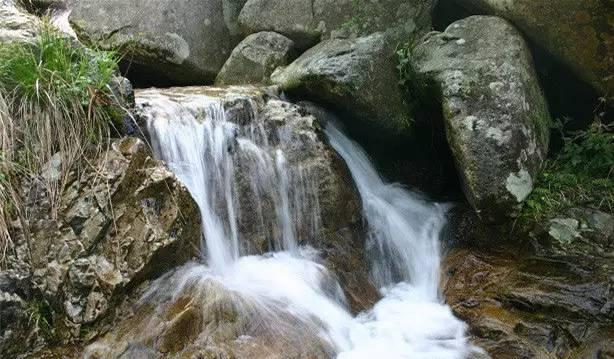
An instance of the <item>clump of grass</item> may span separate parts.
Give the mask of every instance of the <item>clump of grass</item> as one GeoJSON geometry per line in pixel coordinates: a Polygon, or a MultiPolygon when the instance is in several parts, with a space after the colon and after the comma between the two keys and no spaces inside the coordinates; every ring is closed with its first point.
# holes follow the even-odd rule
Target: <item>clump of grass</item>
{"type": "Polygon", "coordinates": [[[399,79],[398,84],[403,92],[404,99],[412,113],[415,113],[425,106],[429,107],[438,106],[438,102],[441,96],[439,89],[431,77],[425,74],[420,73],[415,67],[412,58],[414,55],[413,50],[418,40],[414,38],[406,43],[398,45],[395,51],[397,62],[397,68],[399,79]]]}
{"type": "Polygon", "coordinates": [[[42,336],[47,340],[52,340],[53,336],[53,310],[47,302],[43,300],[33,300],[26,303],[25,311],[28,317],[28,325],[35,330],[39,331],[42,336]]]}
{"type": "Polygon", "coordinates": [[[570,137],[566,138],[564,147],[556,157],[547,161],[545,168],[539,178],[534,190],[523,207],[522,218],[533,223],[540,223],[561,214],[574,207],[587,207],[610,213],[614,213],[614,134],[608,126],[595,121],[588,130],[576,132],[570,137]]]}
{"type": "Polygon", "coordinates": [[[10,239],[6,230],[10,215],[18,216],[21,201],[18,194],[21,180],[35,178],[43,183],[51,208],[52,216],[56,216],[59,198],[66,184],[68,176],[80,161],[87,149],[101,150],[109,136],[110,127],[117,112],[108,84],[117,69],[117,57],[111,52],[92,50],[82,47],[54,30],[51,26],[44,23],[34,44],[23,43],[3,44],[0,48],[0,188],[0,241],[7,243],[10,239]],[[45,176],[40,176],[53,157],[59,166],[45,176]]]}

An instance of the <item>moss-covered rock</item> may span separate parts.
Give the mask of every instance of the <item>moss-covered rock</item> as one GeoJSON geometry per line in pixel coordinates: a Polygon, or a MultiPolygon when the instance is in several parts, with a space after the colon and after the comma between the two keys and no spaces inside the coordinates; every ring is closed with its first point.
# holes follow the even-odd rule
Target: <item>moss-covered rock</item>
{"type": "Polygon", "coordinates": [[[550,118],[548,108],[534,70],[531,55],[524,40],[515,28],[505,20],[495,17],[473,16],[451,24],[445,32],[428,34],[413,50],[412,60],[415,71],[430,82],[438,89],[449,143],[462,181],[466,197],[483,219],[497,221],[517,214],[520,205],[532,191],[536,176],[540,171],[548,149],[550,118]]]}
{"type": "Polygon", "coordinates": [[[534,42],[548,51],[571,68],[580,77],[591,84],[603,94],[611,96],[614,91],[614,32],[612,27],[614,22],[614,6],[611,1],[593,0],[575,0],[553,1],[518,0],[513,1],[501,0],[454,0],[459,4],[486,13],[503,17],[509,20],[534,42]]]}

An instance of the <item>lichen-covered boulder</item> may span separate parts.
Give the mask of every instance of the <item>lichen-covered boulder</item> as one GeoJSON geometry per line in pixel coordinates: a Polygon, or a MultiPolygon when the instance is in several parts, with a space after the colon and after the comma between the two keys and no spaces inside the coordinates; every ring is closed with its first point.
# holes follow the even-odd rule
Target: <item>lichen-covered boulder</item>
{"type": "Polygon", "coordinates": [[[212,82],[239,39],[230,32],[228,21],[232,29],[233,7],[225,6],[223,0],[153,1],[143,1],[139,2],[116,0],[69,0],[68,5],[72,10],[70,19],[78,35],[82,38],[104,49],[120,50],[124,55],[126,60],[150,74],[162,75],[174,83],[201,83],[212,82]]]}
{"type": "Polygon", "coordinates": [[[368,128],[376,137],[391,134],[397,135],[408,131],[410,127],[411,117],[398,86],[398,77],[394,55],[394,47],[383,33],[376,33],[369,36],[355,39],[333,39],[323,42],[308,50],[287,67],[278,69],[271,77],[272,81],[291,93],[298,94],[324,104],[348,114],[359,123],[348,125],[363,128],[368,128]]]}
{"type": "Polygon", "coordinates": [[[291,59],[292,53],[294,49],[294,42],[282,35],[272,32],[261,32],[248,36],[235,48],[217,76],[216,81],[216,85],[263,84],[268,84],[270,81],[270,76],[277,67],[287,65],[291,59]]]}
{"type": "Polygon", "coordinates": [[[533,0],[454,0],[459,4],[481,12],[503,17],[510,21],[516,26],[529,38],[541,47],[547,50],[561,61],[569,66],[580,77],[604,94],[613,95],[614,87],[614,34],[612,27],[614,8],[611,2],[598,0],[537,1],[533,0]]]}
{"type": "Polygon", "coordinates": [[[431,20],[430,15],[434,2],[430,0],[385,0],[376,2],[364,0],[342,0],[338,1],[324,0],[289,0],[285,1],[269,0],[248,0],[240,13],[239,22],[246,34],[262,31],[274,31],[282,34],[293,40],[299,48],[304,49],[317,43],[320,39],[328,37],[333,30],[348,30],[352,33],[366,34],[395,28],[406,35],[420,29],[426,29],[430,26],[431,20]]]}
{"type": "MultiPolygon", "coordinates": [[[[110,149],[100,154],[68,187],[61,196],[57,216],[50,216],[49,203],[39,180],[24,183],[24,204],[29,211],[28,232],[19,227],[11,228],[15,242],[15,254],[9,258],[9,269],[19,270],[26,275],[34,300],[44,304],[54,313],[49,332],[55,339],[68,340],[80,337],[80,329],[112,314],[114,307],[131,288],[197,256],[201,238],[199,210],[187,190],[162,163],[153,159],[145,143],[135,138],[128,137],[113,143],[110,149]]],[[[61,164],[60,159],[44,169],[41,178],[49,179],[61,164]]]]}
{"type": "Polygon", "coordinates": [[[519,206],[532,191],[534,179],[541,169],[548,148],[550,119],[548,108],[534,70],[531,55],[523,38],[513,26],[501,18],[484,16],[473,16],[454,23],[447,28],[445,32],[429,34],[413,49],[412,59],[417,81],[422,84],[422,90],[433,86],[440,95],[447,136],[467,198],[483,219],[496,221],[515,214],[519,206]]]}

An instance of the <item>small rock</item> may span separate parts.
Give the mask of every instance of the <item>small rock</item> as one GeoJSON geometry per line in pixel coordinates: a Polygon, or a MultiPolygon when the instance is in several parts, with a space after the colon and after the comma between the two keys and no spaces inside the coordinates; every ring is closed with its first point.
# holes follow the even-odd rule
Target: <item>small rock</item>
{"type": "Polygon", "coordinates": [[[277,67],[287,65],[291,57],[294,46],[293,41],[282,35],[272,32],[260,32],[248,36],[235,48],[221,70],[216,79],[216,85],[257,84],[257,83],[266,84],[270,83],[270,76],[277,67]]]}
{"type": "Polygon", "coordinates": [[[550,221],[549,232],[550,236],[555,239],[564,244],[570,243],[577,238],[581,238],[581,235],[579,231],[579,221],[575,219],[571,218],[556,218],[550,221]]]}

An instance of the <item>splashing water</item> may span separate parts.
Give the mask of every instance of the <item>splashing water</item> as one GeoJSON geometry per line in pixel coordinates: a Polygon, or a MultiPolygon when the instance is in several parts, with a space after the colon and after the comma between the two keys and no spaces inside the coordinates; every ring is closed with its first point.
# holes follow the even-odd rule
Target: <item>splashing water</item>
{"type": "Polygon", "coordinates": [[[350,328],[351,349],[340,354],[337,358],[372,358],[378,354],[393,358],[457,358],[466,356],[472,348],[468,346],[465,336],[466,325],[455,317],[447,306],[441,303],[438,292],[440,253],[439,248],[439,234],[445,222],[445,207],[437,204],[428,204],[425,200],[395,184],[387,184],[376,171],[363,149],[344,135],[334,121],[329,121],[325,129],[331,145],[346,161],[363,201],[363,213],[369,225],[368,252],[375,282],[379,285],[384,298],[369,312],[361,314],[355,319],[350,328]]]}
{"type": "MultiPolygon", "coordinates": [[[[156,281],[143,298],[145,302],[169,292],[175,300],[194,288],[213,282],[229,292],[258,325],[252,326],[251,335],[267,329],[280,339],[313,336],[324,343],[323,355],[341,358],[372,358],[378,354],[389,358],[462,358],[472,350],[465,339],[465,324],[454,317],[449,308],[442,303],[438,294],[439,250],[438,237],[445,220],[445,206],[430,203],[399,186],[385,183],[360,147],[346,137],[331,120],[324,130],[332,146],[346,162],[363,202],[363,214],[369,226],[367,248],[373,279],[384,297],[371,310],[354,317],[348,312],[340,285],[319,261],[316,250],[300,245],[302,237],[316,235],[320,223],[318,199],[309,172],[289,162],[279,144],[290,139],[283,133],[289,129],[278,129],[272,142],[270,130],[251,109],[248,122],[229,118],[220,100],[200,93],[179,93],[175,91],[148,90],[140,92],[137,101],[145,114],[155,154],[162,159],[186,186],[200,207],[207,265],[191,263],[156,281]],[[275,252],[265,255],[253,255],[245,246],[249,235],[239,229],[247,217],[264,237],[274,239],[267,248],[275,252]],[[254,198],[249,212],[242,210],[238,182],[254,198]]],[[[209,289],[197,297],[212,296],[209,289]]]]}

